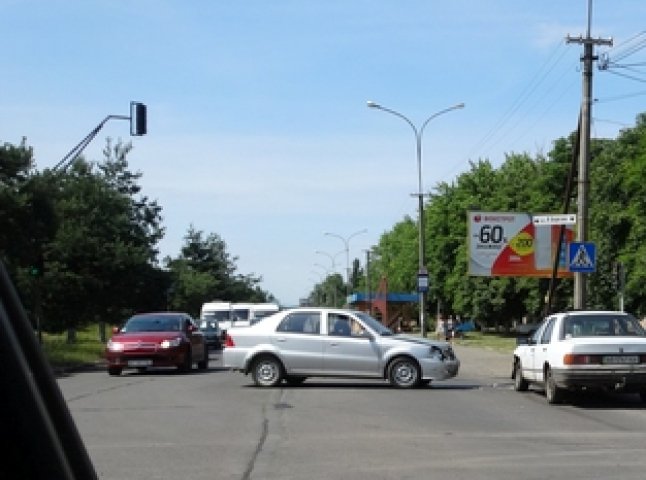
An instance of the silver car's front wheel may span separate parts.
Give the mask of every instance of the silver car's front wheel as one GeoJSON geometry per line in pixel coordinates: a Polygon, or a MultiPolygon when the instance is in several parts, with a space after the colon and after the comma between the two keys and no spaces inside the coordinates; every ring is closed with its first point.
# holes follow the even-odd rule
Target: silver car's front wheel
{"type": "Polygon", "coordinates": [[[261,387],[273,387],[277,385],[281,382],[283,375],[283,367],[279,360],[271,356],[263,356],[254,361],[252,369],[252,377],[255,384],[261,387]]]}
{"type": "Polygon", "coordinates": [[[401,388],[413,388],[419,385],[421,378],[420,369],[417,363],[413,359],[402,357],[394,360],[390,366],[389,370],[389,381],[394,387],[401,388]]]}

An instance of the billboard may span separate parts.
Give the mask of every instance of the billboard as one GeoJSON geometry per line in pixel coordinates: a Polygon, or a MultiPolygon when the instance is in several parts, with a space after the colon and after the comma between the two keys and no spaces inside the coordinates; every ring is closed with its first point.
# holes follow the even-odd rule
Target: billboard
{"type": "Polygon", "coordinates": [[[560,252],[557,252],[561,225],[547,224],[540,222],[534,222],[532,214],[526,213],[494,212],[468,212],[468,238],[469,260],[468,274],[474,276],[551,277],[555,255],[559,255],[558,277],[571,277],[572,273],[568,271],[567,256],[567,247],[574,237],[573,225],[566,225],[560,252]]]}

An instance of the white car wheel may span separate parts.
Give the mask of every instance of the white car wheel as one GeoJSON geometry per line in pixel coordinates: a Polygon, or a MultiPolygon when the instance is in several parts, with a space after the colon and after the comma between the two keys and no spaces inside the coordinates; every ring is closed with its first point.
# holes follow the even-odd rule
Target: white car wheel
{"type": "Polygon", "coordinates": [[[551,370],[547,367],[544,374],[545,380],[545,392],[547,400],[549,404],[557,404],[563,401],[564,391],[556,385],[552,375],[551,370]]]}
{"type": "Polygon", "coordinates": [[[528,382],[523,378],[522,373],[522,366],[521,361],[517,359],[514,365],[514,389],[519,392],[526,391],[528,390],[528,382]]]}

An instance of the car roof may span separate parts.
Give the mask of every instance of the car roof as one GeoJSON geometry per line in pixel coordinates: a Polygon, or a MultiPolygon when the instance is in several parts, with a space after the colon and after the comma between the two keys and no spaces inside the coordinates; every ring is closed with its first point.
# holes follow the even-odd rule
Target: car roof
{"type": "Polygon", "coordinates": [[[148,312],[138,313],[132,316],[145,316],[149,315],[160,316],[174,316],[181,315],[190,316],[189,314],[185,312],[173,311],[162,311],[158,312],[148,312]]]}
{"type": "Polygon", "coordinates": [[[600,310],[570,310],[572,311],[561,312],[558,314],[568,316],[591,315],[630,315],[629,313],[622,311],[600,310]]]}

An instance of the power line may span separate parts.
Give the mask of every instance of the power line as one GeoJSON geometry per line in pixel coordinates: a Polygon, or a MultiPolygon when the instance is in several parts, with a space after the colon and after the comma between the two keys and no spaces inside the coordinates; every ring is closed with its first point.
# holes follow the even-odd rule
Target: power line
{"type": "Polygon", "coordinates": [[[639,92],[635,92],[630,94],[626,94],[612,97],[608,97],[600,99],[595,99],[596,104],[597,103],[605,103],[614,101],[623,100],[628,98],[632,98],[638,96],[646,95],[646,91],[641,91],[639,92]]]}
{"type": "Polygon", "coordinates": [[[545,80],[548,76],[561,61],[567,52],[563,43],[559,43],[534,76],[526,87],[501,117],[475,146],[471,150],[467,156],[471,158],[475,152],[485,150],[485,146],[491,148],[502,140],[507,133],[499,134],[503,129],[512,119],[531,96],[545,80]]]}

